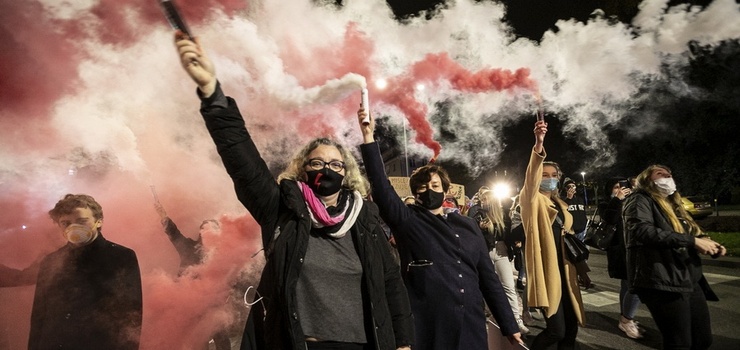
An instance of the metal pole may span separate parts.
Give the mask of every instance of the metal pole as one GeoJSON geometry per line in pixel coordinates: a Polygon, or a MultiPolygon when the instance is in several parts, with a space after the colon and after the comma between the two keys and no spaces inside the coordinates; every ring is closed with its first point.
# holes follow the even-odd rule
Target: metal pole
{"type": "Polygon", "coordinates": [[[404,148],[405,168],[405,176],[409,178],[409,166],[408,162],[407,145],[406,121],[404,117],[403,122],[403,128],[404,148]]]}
{"type": "Polygon", "coordinates": [[[586,208],[588,208],[587,189],[586,181],[585,180],[585,172],[581,172],[582,177],[584,185],[583,191],[584,193],[584,201],[586,208]]]}

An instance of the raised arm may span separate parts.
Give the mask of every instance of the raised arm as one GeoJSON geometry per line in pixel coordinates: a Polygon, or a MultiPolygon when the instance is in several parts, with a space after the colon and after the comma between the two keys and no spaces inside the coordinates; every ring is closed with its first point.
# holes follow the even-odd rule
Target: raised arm
{"type": "Polygon", "coordinates": [[[178,31],[175,38],[181,64],[190,77],[196,82],[202,103],[200,111],[225,167],[233,181],[237,197],[263,229],[263,244],[267,244],[271,238],[264,234],[273,232],[272,224],[276,221],[279,203],[279,188],[246,128],[244,120],[234,100],[224,94],[216,78],[214,66],[202,48],[198,39],[192,41],[178,31]]]}
{"type": "Polygon", "coordinates": [[[184,69],[197,85],[203,97],[209,97],[214,93],[217,83],[215,72],[215,67],[202,48],[200,44],[200,40],[196,37],[193,42],[184,33],[177,31],[175,35],[176,46],[179,52],[181,65],[184,69]]]}
{"type": "Polygon", "coordinates": [[[547,132],[547,123],[543,121],[539,121],[535,123],[534,133],[535,135],[535,142],[525,174],[525,181],[519,198],[521,207],[523,208],[529,206],[535,195],[539,190],[540,183],[542,179],[542,165],[546,155],[544,148],[544,143],[545,135],[547,132]]]}
{"type": "MultiPolygon", "coordinates": [[[[374,139],[373,133],[375,125],[375,120],[370,116],[370,122],[366,125],[361,121],[368,115],[362,108],[358,112],[358,120],[363,137],[364,142],[361,146],[361,151],[368,179],[371,185],[373,202],[377,204],[382,218],[390,228],[397,227],[406,221],[411,215],[411,210],[405,205],[392,186],[386,175],[383,160],[378,146],[374,139]]],[[[403,234],[403,232],[393,232],[396,234],[403,234]]]]}

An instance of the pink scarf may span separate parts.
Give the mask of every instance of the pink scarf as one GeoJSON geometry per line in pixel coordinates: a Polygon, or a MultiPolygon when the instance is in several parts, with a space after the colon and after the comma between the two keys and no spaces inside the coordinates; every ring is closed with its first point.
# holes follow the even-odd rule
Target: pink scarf
{"type": "Polygon", "coordinates": [[[317,221],[324,226],[332,226],[344,220],[346,210],[339,215],[332,218],[328,213],[325,206],[321,200],[317,198],[313,191],[304,182],[298,181],[299,186],[301,189],[304,199],[317,221]]]}

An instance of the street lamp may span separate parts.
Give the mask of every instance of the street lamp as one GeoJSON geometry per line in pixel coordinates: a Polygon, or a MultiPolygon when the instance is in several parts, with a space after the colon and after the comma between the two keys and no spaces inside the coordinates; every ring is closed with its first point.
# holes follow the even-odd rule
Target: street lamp
{"type": "Polygon", "coordinates": [[[585,172],[581,172],[582,177],[584,186],[583,190],[584,194],[584,205],[585,203],[586,208],[588,208],[587,189],[586,190],[585,172]]]}

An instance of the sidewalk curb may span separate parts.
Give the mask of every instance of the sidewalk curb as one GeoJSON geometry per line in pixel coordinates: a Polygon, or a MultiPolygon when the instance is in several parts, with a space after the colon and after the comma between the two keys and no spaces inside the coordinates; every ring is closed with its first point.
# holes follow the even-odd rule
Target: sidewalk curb
{"type": "MultiPolygon", "coordinates": [[[[736,268],[740,267],[740,257],[728,256],[720,257],[716,259],[710,257],[706,257],[702,255],[702,266],[714,266],[730,268],[736,268]]],[[[593,248],[589,250],[591,254],[595,254],[606,255],[607,252],[593,248]]]]}

